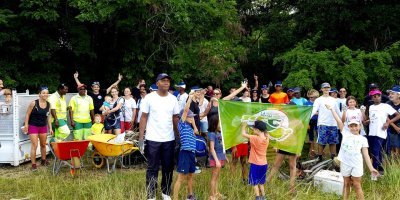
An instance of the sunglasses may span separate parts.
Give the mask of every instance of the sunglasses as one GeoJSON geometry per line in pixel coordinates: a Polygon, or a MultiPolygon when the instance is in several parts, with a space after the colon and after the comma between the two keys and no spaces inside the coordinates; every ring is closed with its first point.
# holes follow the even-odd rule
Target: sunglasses
{"type": "Polygon", "coordinates": [[[221,93],[214,93],[214,95],[219,95],[221,93]]]}
{"type": "Polygon", "coordinates": [[[345,90],[341,90],[338,92],[347,92],[345,90]]]}

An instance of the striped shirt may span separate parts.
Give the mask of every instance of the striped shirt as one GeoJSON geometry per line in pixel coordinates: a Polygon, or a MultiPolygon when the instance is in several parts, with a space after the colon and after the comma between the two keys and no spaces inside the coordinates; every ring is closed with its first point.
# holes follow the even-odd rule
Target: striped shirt
{"type": "Polygon", "coordinates": [[[181,146],[180,150],[195,151],[196,149],[196,139],[193,128],[191,126],[189,123],[179,120],[178,125],[178,129],[180,136],[181,146]]]}

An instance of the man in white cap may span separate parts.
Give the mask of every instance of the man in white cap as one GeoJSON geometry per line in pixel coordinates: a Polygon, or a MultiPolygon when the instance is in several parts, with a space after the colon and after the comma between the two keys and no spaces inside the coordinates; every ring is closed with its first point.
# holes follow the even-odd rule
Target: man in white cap
{"type": "Polygon", "coordinates": [[[186,86],[187,85],[183,82],[181,82],[174,86],[178,87],[177,88],[179,93],[177,96],[178,101],[179,105],[179,109],[182,110],[185,106],[188,96],[189,95],[185,92],[186,86]]]}
{"type": "Polygon", "coordinates": [[[171,186],[173,173],[174,163],[175,137],[179,138],[177,127],[177,124],[179,120],[179,111],[180,113],[178,102],[175,96],[169,93],[171,77],[164,73],[157,75],[156,83],[159,89],[147,95],[145,99],[143,99],[141,107],[142,114],[139,126],[139,150],[146,155],[148,165],[146,173],[146,179],[147,199],[155,199],[158,178],[158,174],[160,163],[162,168],[162,179],[161,183],[162,197],[165,200],[170,200],[171,186]],[[146,148],[144,148],[144,133],[146,129],[146,148]]]}

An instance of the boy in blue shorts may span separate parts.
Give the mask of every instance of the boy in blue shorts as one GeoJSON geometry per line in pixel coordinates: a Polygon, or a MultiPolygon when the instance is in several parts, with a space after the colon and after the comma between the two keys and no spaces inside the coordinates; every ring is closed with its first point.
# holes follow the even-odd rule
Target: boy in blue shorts
{"type": "Polygon", "coordinates": [[[266,130],[266,126],[265,122],[261,121],[255,121],[253,129],[255,135],[249,135],[246,130],[247,124],[245,123],[242,124],[242,136],[249,139],[251,147],[250,150],[250,154],[248,162],[250,163],[250,168],[248,180],[249,184],[253,186],[256,197],[255,200],[265,200],[265,193],[264,186],[266,179],[266,175],[268,167],[266,156],[269,143],[269,138],[268,134],[266,130]]]}
{"type": "Polygon", "coordinates": [[[337,124],[335,120],[330,111],[326,107],[328,104],[340,117],[340,111],[338,107],[337,101],[333,97],[329,96],[329,94],[331,87],[329,83],[324,83],[320,85],[323,95],[319,97],[314,101],[313,108],[311,116],[312,116],[318,113],[318,120],[317,124],[318,130],[318,137],[317,141],[318,145],[318,158],[321,162],[323,158],[323,152],[325,145],[329,145],[329,149],[331,154],[331,160],[336,156],[336,146],[339,142],[338,135],[338,129],[337,124]]]}
{"type": "Polygon", "coordinates": [[[196,199],[193,192],[193,175],[196,169],[196,153],[195,155],[196,147],[196,138],[195,133],[199,133],[195,123],[194,116],[197,116],[189,109],[193,96],[192,92],[188,98],[187,102],[184,109],[180,113],[180,119],[178,123],[178,130],[180,135],[180,139],[181,145],[179,154],[177,170],[178,176],[174,186],[173,199],[178,200],[179,192],[181,184],[187,178],[188,191],[187,200],[194,200],[196,199]]]}

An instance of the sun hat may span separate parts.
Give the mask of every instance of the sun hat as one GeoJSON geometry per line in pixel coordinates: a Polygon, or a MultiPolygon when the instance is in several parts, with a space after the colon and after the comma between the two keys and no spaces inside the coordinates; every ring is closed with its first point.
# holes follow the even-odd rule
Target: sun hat
{"type": "Polygon", "coordinates": [[[360,121],[356,119],[351,119],[348,123],[348,125],[354,124],[358,124],[359,126],[360,122],[360,121]]]}
{"type": "Polygon", "coordinates": [[[380,90],[376,89],[377,90],[373,90],[369,92],[369,96],[373,96],[377,94],[381,95],[382,93],[380,90]]]}

